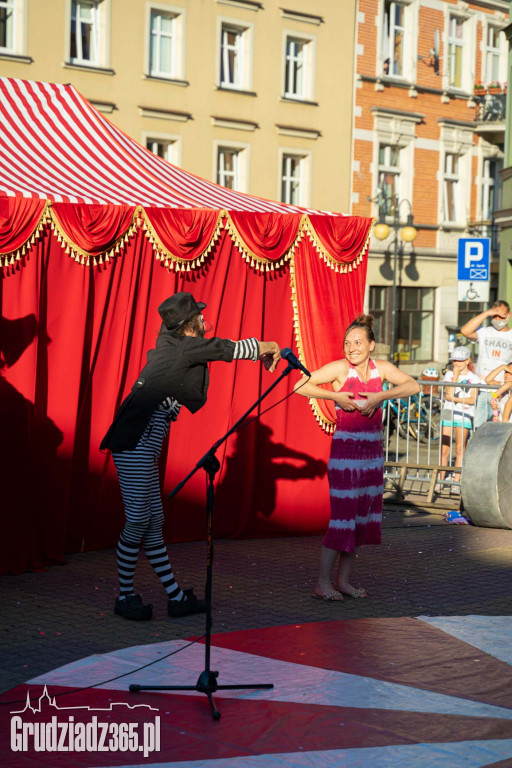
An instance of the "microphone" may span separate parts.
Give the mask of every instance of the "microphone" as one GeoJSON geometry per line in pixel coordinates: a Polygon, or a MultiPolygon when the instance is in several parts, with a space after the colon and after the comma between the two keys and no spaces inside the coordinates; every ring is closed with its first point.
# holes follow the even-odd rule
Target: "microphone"
{"type": "Polygon", "coordinates": [[[295,355],[290,348],[283,348],[281,351],[281,357],[287,361],[290,366],[303,372],[306,376],[311,377],[311,373],[302,364],[295,355]]]}

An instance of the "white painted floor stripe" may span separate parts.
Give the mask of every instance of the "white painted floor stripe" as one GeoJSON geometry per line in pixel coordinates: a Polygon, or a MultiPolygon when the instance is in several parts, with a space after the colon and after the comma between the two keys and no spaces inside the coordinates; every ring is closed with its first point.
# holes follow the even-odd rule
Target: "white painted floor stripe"
{"type": "MultiPolygon", "coordinates": [[[[222,648],[212,647],[212,669],[220,671],[219,684],[249,684],[253,682],[274,683],[274,690],[256,691],[218,691],[215,696],[309,704],[406,711],[512,719],[512,710],[479,702],[364,676],[342,673],[268,658],[222,648]]],[[[128,648],[100,656],[89,657],[33,679],[28,683],[80,687],[98,683],[129,671],[185,645],[182,640],[128,648]]],[[[139,672],[135,671],[120,680],[116,680],[101,687],[111,690],[126,690],[131,682],[147,685],[194,685],[204,667],[204,646],[194,645],[173,656],[139,672]]],[[[192,691],[190,695],[204,696],[192,691]]]]}
{"type": "Polygon", "coordinates": [[[406,745],[357,749],[286,753],[207,760],[131,764],[117,768],[362,768],[411,768],[412,764],[416,768],[481,768],[497,761],[512,757],[512,740],[490,740],[443,743],[406,745]]]}
{"type": "Polygon", "coordinates": [[[431,617],[421,616],[419,619],[491,655],[500,660],[512,665],[512,616],[474,616],[452,617],[431,617]]]}

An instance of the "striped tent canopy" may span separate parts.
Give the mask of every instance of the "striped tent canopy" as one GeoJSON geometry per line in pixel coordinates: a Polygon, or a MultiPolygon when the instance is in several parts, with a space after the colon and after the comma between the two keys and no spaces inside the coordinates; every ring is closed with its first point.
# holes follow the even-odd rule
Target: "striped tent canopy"
{"type": "Polygon", "coordinates": [[[0,191],[8,196],[30,198],[60,203],[106,204],[183,209],[206,208],[213,210],[295,213],[305,213],[305,209],[266,200],[224,188],[189,173],[154,155],[106,119],[70,85],[26,81],[0,77],[0,144],[1,150],[0,191]]]}

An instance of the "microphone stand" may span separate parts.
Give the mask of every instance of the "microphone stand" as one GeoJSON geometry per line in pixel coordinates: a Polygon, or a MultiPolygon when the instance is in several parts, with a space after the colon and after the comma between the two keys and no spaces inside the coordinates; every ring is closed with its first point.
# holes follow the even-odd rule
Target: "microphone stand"
{"type": "Polygon", "coordinates": [[[226,434],[216,441],[191,471],[169,494],[170,498],[174,497],[200,468],[204,469],[208,476],[208,482],[206,502],[207,530],[207,562],[205,595],[206,605],[205,666],[195,685],[185,686],[148,685],[132,684],[128,687],[130,692],[138,692],[142,690],[162,691],[167,690],[183,691],[190,690],[205,693],[208,699],[214,720],[220,720],[221,714],[215,704],[212,694],[218,690],[251,689],[272,689],[274,684],[245,684],[219,685],[217,681],[219,672],[211,670],[210,662],[211,652],[213,559],[214,552],[213,537],[214,479],[220,468],[220,464],[215,454],[218,448],[235,432],[248,416],[292,370],[296,367],[289,363],[286,368],[275,381],[250,407],[236,422],[226,434]]]}

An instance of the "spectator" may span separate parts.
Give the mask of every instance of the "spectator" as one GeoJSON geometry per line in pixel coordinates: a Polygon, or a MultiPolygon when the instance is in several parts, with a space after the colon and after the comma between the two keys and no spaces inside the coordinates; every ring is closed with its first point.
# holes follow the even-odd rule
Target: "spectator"
{"type": "MultiPolygon", "coordinates": [[[[445,387],[445,399],[441,415],[441,465],[446,466],[449,460],[452,432],[455,428],[456,446],[456,466],[461,466],[466,444],[473,424],[477,392],[475,388],[470,389],[462,387],[445,387]]],[[[464,346],[458,346],[453,351],[451,358],[453,365],[453,370],[447,372],[444,379],[445,382],[456,382],[462,384],[480,384],[480,378],[470,370],[470,353],[468,348],[464,346]]],[[[460,487],[453,485],[450,491],[455,494],[460,494],[460,487]]],[[[446,472],[440,471],[438,477],[439,481],[444,480],[446,472]]],[[[435,492],[440,493],[442,486],[440,482],[435,485],[435,492]]],[[[453,477],[455,482],[460,482],[460,473],[456,473],[453,477]]]]}
{"type": "MultiPolygon", "coordinates": [[[[506,365],[512,362],[512,331],[509,325],[511,315],[509,303],[501,299],[493,303],[491,308],[477,315],[467,322],[461,329],[461,334],[472,341],[479,341],[479,352],[476,367],[476,372],[483,382],[485,379],[498,364],[506,365]],[[481,327],[486,318],[491,318],[491,326],[481,327]]],[[[479,393],[476,406],[474,422],[475,429],[492,418],[492,410],[490,404],[491,397],[489,390],[484,390],[479,393]]],[[[504,383],[502,377],[500,383],[504,383]]]]}
{"type": "Polygon", "coordinates": [[[502,365],[496,368],[486,377],[485,382],[490,386],[495,386],[498,391],[490,393],[496,397],[499,415],[499,421],[508,422],[512,411],[512,399],[510,396],[510,391],[512,388],[512,365],[502,365]],[[498,378],[502,373],[504,377],[504,383],[498,378]]]}

